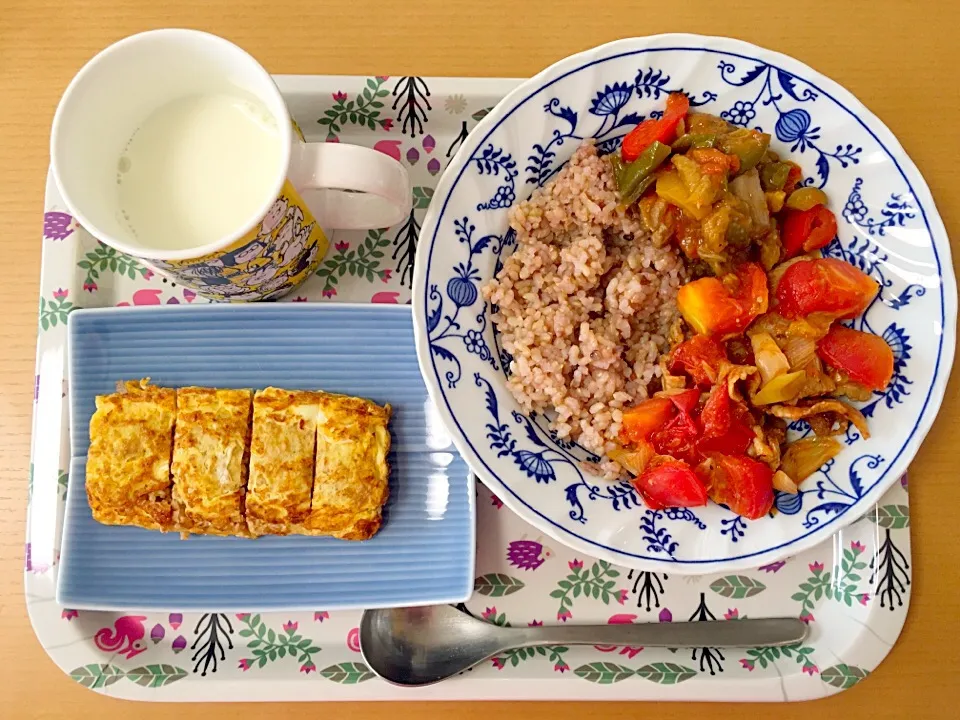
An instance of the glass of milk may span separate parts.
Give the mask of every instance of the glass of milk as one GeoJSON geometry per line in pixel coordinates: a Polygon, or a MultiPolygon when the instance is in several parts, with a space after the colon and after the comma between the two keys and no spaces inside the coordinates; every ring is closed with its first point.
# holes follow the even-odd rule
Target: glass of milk
{"type": "Polygon", "coordinates": [[[364,147],[336,143],[305,143],[269,73],[246,52],[223,38],[194,30],[164,29],[131,36],[105,49],[86,64],[69,85],[54,116],[51,144],[52,171],[66,205],[82,226],[102,242],[152,265],[160,272],[212,299],[237,301],[273,299],[290,291],[315,272],[328,247],[325,230],[388,227],[405,218],[411,206],[411,186],[405,169],[391,157],[364,147]]]}

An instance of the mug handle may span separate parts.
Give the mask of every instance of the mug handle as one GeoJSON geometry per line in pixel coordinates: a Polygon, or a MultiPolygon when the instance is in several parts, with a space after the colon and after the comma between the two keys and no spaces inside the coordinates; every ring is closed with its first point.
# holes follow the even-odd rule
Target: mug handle
{"type": "Polygon", "coordinates": [[[412,205],[412,189],[406,169],[394,159],[376,150],[349,144],[318,142],[294,144],[294,160],[291,164],[291,180],[318,219],[321,225],[329,229],[365,229],[386,228],[398,223],[406,217],[412,205]]]}

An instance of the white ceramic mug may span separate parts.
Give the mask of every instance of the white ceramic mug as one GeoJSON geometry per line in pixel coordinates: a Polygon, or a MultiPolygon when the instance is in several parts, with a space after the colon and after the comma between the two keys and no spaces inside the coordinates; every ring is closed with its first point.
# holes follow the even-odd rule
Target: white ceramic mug
{"type": "Polygon", "coordinates": [[[411,205],[411,186],[405,169],[393,159],[372,149],[337,143],[306,143],[271,76],[254,58],[229,41],[197,30],[164,29],[133,35],[107,48],[90,60],[68,86],[54,117],[51,142],[52,171],[64,201],[79,223],[101,242],[144,261],[172,279],[216,300],[269,300],[289,292],[313,273],[327,251],[328,241],[323,230],[389,227],[405,217],[411,205]],[[279,131],[277,170],[257,206],[232,223],[236,230],[178,250],[143,241],[127,221],[120,199],[118,162],[143,122],[159,109],[183,98],[235,91],[253,99],[279,131]]]}

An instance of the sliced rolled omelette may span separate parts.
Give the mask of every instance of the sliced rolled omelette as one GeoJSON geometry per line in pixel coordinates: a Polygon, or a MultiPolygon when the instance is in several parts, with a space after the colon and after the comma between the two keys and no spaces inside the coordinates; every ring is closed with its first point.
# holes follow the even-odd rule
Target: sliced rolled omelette
{"type": "Polygon", "coordinates": [[[330,394],[321,394],[317,424],[316,469],[313,485],[311,512],[303,530],[310,534],[332,535],[341,539],[358,540],[369,539],[381,528],[382,509],[388,498],[388,483],[389,469],[387,459],[391,441],[388,425],[392,411],[389,405],[382,407],[366,399],[330,394]]]}
{"type": "Polygon", "coordinates": [[[176,528],[185,534],[248,535],[244,509],[248,472],[248,450],[251,432],[251,389],[220,389],[188,387],[177,390],[177,414],[172,466],[173,476],[173,521],[176,528]]]}
{"type": "Polygon", "coordinates": [[[291,391],[269,387],[255,393],[253,401],[253,426],[250,450],[250,464],[246,503],[246,517],[249,530],[253,535],[276,534],[282,535],[301,532],[301,524],[309,517],[313,482],[318,410],[321,393],[304,391],[291,391]]]}
{"type": "Polygon", "coordinates": [[[124,382],[124,391],[96,397],[96,410],[90,421],[90,442],[86,470],[86,492],[95,521],[111,525],[131,525],[162,531],[173,529],[172,516],[170,467],[176,411],[176,394],[173,389],[157,388],[145,380],[124,382]]]}

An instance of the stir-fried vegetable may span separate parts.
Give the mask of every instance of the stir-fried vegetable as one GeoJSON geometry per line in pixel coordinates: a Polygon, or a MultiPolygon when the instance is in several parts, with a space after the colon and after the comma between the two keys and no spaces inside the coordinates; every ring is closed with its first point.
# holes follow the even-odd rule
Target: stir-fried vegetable
{"type": "Polygon", "coordinates": [[[852,318],[861,314],[869,305],[879,290],[878,283],[851,264],[835,258],[821,258],[797,262],[790,266],[783,274],[776,287],[777,311],[788,319],[803,318],[815,313],[822,313],[834,319],[852,318]]]}
{"type": "Polygon", "coordinates": [[[780,469],[789,476],[794,483],[799,484],[822,467],[825,463],[837,455],[842,449],[842,444],[832,437],[826,437],[812,436],[795,441],[789,445],[781,460],[780,469]]]}
{"type": "Polygon", "coordinates": [[[784,189],[787,193],[793,192],[802,179],[802,170],[797,164],[788,161],[788,164],[791,166],[787,176],[787,180],[784,189]]]}
{"type": "Polygon", "coordinates": [[[728,359],[724,347],[711,337],[704,335],[697,335],[682,343],[673,350],[669,365],[671,372],[683,372],[690,376],[696,384],[704,387],[712,385],[715,381],[719,372],[720,364],[728,359]]]}
{"type": "Polygon", "coordinates": [[[647,439],[651,433],[664,425],[676,412],[676,406],[667,398],[651,398],[623,412],[619,436],[622,441],[629,443],[638,443],[647,439]]]}
{"type": "Polygon", "coordinates": [[[761,184],[764,190],[768,192],[779,191],[783,192],[791,169],[791,164],[782,162],[770,162],[761,166],[760,173],[761,184]]]}
{"type": "Polygon", "coordinates": [[[772,483],[773,471],[763,463],[745,456],[711,453],[706,460],[696,468],[696,473],[706,486],[709,497],[715,502],[725,505],[737,514],[749,519],[758,519],[767,514],[772,507],[774,498],[772,483]]]}
{"type": "Polygon", "coordinates": [[[698,333],[723,338],[741,334],[753,320],[767,310],[768,300],[767,280],[762,268],[754,263],[743,263],[736,272],[721,279],[709,277],[691,282],[680,288],[677,297],[678,308],[685,321],[698,333]]]}
{"type": "MultiPolygon", "coordinates": [[[[688,188],[677,170],[660,173],[656,182],[656,192],[659,197],[676,206],[698,220],[702,220],[710,213],[712,200],[704,197],[695,197],[688,188]]],[[[705,192],[710,191],[710,185],[706,184],[701,190],[705,192]]]]}
{"type": "Polygon", "coordinates": [[[653,173],[667,158],[672,149],[667,145],[658,141],[654,141],[633,161],[625,165],[619,157],[613,155],[614,171],[615,177],[622,205],[632,205],[655,180],[653,173]]]}
{"type": "Polygon", "coordinates": [[[736,155],[739,160],[739,172],[744,173],[755,168],[763,157],[770,143],[770,135],[749,129],[738,129],[717,138],[716,147],[728,154],[736,155]]]}
{"type": "Polygon", "coordinates": [[[755,439],[755,434],[751,427],[753,420],[747,408],[741,403],[730,398],[727,387],[718,384],[713,389],[707,399],[700,416],[702,435],[697,445],[698,453],[720,452],[730,454],[744,454],[755,439]]]}
{"type": "Polygon", "coordinates": [[[623,140],[621,146],[621,156],[624,162],[629,163],[635,160],[654,142],[669,144],[676,138],[677,127],[688,111],[690,106],[688,97],[681,93],[674,93],[668,96],[664,115],[659,119],[649,119],[642,122],[633,129],[623,140]]]}
{"type": "MultiPolygon", "coordinates": [[[[805,210],[791,209],[786,210],[783,224],[782,241],[786,258],[790,258],[802,253],[806,253],[823,248],[837,236],[837,224],[835,215],[828,209],[822,205],[816,205],[805,210]]],[[[791,200],[799,193],[810,188],[797,191],[790,196],[791,200]]],[[[790,207],[788,199],[787,204],[790,207]]]]}
{"type": "Polygon", "coordinates": [[[789,200],[786,201],[786,207],[794,210],[803,211],[807,211],[817,206],[825,206],[828,201],[826,194],[818,188],[804,187],[796,190],[790,194],[789,200]]]}
{"type": "Polygon", "coordinates": [[[756,366],[761,376],[762,382],[765,385],[775,378],[789,372],[790,364],[787,358],[769,333],[759,332],[750,334],[750,338],[756,366]]]}
{"type": "Polygon", "coordinates": [[[672,94],[662,118],[643,121],[625,137],[620,152],[610,157],[622,205],[638,207],[641,220],[658,246],[674,240],[693,266],[696,279],[680,287],[676,304],[691,334],[672,335],[673,351],[660,359],[661,376],[652,385],[653,397],[623,412],[618,445],[607,454],[635,477],[634,485],[651,508],[697,506],[710,499],[751,520],[766,515],[772,507],[774,490],[797,494],[800,484],[843,448],[830,436],[844,432],[851,422],[865,438],[870,434],[862,413],[836,397],[863,400],[889,384],[894,372],[894,355],[884,339],[835,324],[836,320],[856,317],[872,303],[880,287],[873,279],[842,259],[813,256],[837,237],[838,223],[823,190],[804,185],[801,168],[770,149],[771,136],[756,130],[736,127],[716,116],[691,111],[686,96],[672,94]],[[787,422],[805,419],[817,436],[787,443],[787,422]]]}
{"type": "Polygon", "coordinates": [[[689,151],[689,155],[700,167],[704,173],[726,177],[727,174],[737,172],[740,167],[740,162],[738,157],[734,155],[729,155],[713,148],[699,148],[695,147],[689,151]]]}
{"type": "Polygon", "coordinates": [[[669,458],[654,458],[643,473],[634,480],[634,485],[649,507],[656,509],[671,507],[694,507],[706,505],[708,497],[704,485],[690,466],[685,462],[669,458]]]}
{"type": "Polygon", "coordinates": [[[608,456],[614,461],[618,463],[632,475],[636,477],[642,473],[649,462],[656,454],[653,448],[648,442],[642,441],[633,444],[630,449],[618,446],[608,451],[608,456]]]}
{"type": "Polygon", "coordinates": [[[800,335],[795,334],[788,336],[785,342],[783,351],[788,360],[791,369],[802,369],[809,365],[816,357],[816,345],[813,339],[800,335]]]}
{"type": "Polygon", "coordinates": [[[699,390],[690,390],[671,395],[669,399],[675,406],[676,412],[662,427],[651,432],[649,436],[650,443],[660,455],[683,458],[695,457],[696,441],[700,431],[693,414],[700,398],[699,390]]]}
{"type": "Polygon", "coordinates": [[[770,216],[765,195],[762,189],[758,173],[754,168],[730,182],[730,189],[734,195],[745,202],[754,226],[765,231],[770,226],[770,216]]]}
{"type": "Polygon", "coordinates": [[[806,381],[806,373],[802,371],[797,371],[775,377],[767,383],[751,398],[751,402],[758,406],[789,402],[798,398],[801,389],[806,381]]]}
{"type": "Polygon", "coordinates": [[[883,338],[835,324],[828,334],[817,345],[817,354],[830,366],[845,373],[851,380],[871,390],[882,390],[887,387],[894,373],[894,357],[891,348],[883,338]]]}
{"type": "Polygon", "coordinates": [[[673,151],[683,151],[692,148],[712,148],[716,141],[717,133],[685,133],[676,140],[672,145],[673,151]]]}
{"type": "Polygon", "coordinates": [[[790,494],[796,494],[800,491],[798,486],[783,470],[778,470],[773,473],[772,484],[774,489],[778,491],[790,494]]]}

